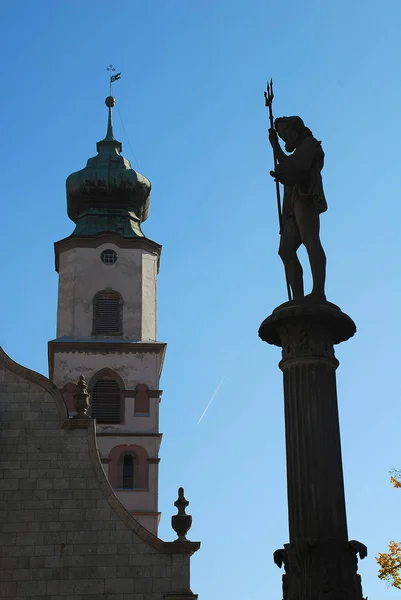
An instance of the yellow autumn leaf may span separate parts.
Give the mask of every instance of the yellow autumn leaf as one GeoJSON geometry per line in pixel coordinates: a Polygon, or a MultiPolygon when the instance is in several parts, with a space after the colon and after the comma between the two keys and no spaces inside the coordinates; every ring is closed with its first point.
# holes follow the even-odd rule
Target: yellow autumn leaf
{"type": "MultiPolygon", "coordinates": [[[[376,558],[379,568],[378,577],[387,582],[393,587],[401,590],[401,542],[390,541],[388,551],[387,553],[379,553],[376,558]]],[[[390,483],[395,488],[401,488],[401,471],[394,469],[390,473],[390,483]]]]}

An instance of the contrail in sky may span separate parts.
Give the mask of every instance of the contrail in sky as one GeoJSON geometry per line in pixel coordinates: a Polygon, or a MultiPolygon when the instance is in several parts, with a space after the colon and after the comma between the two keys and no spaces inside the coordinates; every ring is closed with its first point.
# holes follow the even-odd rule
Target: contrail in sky
{"type": "Polygon", "coordinates": [[[206,407],[197,423],[198,426],[199,424],[203,418],[209,408],[211,404],[218,392],[225,379],[227,374],[225,374],[222,378],[211,397],[206,407]]]}

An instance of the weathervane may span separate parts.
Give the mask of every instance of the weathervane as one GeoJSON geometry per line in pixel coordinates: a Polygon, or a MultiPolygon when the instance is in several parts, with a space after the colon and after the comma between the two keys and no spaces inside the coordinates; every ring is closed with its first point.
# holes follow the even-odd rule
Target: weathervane
{"type": "Polygon", "coordinates": [[[121,72],[114,75],[115,70],[116,70],[112,64],[111,63],[107,69],[107,70],[110,74],[110,83],[109,81],[110,89],[110,96],[112,96],[112,85],[113,83],[121,78],[121,72]]]}

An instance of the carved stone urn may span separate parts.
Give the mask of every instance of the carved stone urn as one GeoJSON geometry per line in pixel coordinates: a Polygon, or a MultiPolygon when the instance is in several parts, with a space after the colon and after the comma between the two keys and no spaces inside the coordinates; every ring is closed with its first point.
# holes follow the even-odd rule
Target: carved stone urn
{"type": "Polygon", "coordinates": [[[184,490],[181,486],[178,490],[178,498],[174,504],[177,508],[178,512],[177,515],[173,515],[171,521],[173,530],[177,533],[178,537],[175,541],[177,542],[188,541],[186,537],[187,533],[191,527],[192,523],[192,516],[186,514],[185,510],[189,503],[184,496],[184,490]]]}
{"type": "Polygon", "coordinates": [[[76,390],[74,396],[74,403],[75,409],[77,413],[74,418],[81,419],[86,419],[90,418],[88,414],[89,407],[90,403],[89,404],[90,397],[85,377],[81,375],[77,383],[76,390]]]}

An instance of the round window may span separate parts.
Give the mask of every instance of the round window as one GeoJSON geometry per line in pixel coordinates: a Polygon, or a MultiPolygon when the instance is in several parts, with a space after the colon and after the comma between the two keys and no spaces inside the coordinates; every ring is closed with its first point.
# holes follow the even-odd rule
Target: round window
{"type": "Polygon", "coordinates": [[[115,263],[117,260],[117,255],[115,251],[111,249],[105,249],[101,254],[101,259],[103,263],[107,265],[111,265],[115,263]]]}

